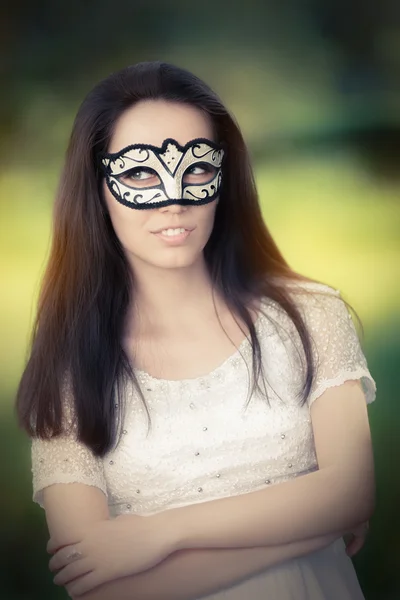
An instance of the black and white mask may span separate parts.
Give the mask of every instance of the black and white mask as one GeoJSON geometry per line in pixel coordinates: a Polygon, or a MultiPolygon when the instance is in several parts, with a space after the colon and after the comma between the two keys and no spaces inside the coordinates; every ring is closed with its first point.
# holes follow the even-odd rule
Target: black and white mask
{"type": "Polygon", "coordinates": [[[101,157],[101,164],[108,188],[118,202],[133,209],[149,209],[173,204],[190,205],[199,205],[208,203],[217,198],[221,185],[222,177],[221,168],[224,152],[221,147],[208,139],[199,138],[191,141],[182,147],[174,139],[166,139],[160,147],[144,144],[135,144],[124,148],[117,153],[105,154],[101,157]]]}

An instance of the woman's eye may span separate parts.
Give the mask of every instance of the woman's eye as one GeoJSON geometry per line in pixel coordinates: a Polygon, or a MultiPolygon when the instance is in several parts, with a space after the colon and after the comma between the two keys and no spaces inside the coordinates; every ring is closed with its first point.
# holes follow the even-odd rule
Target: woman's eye
{"type": "Polygon", "coordinates": [[[155,174],[151,171],[150,171],[143,169],[136,169],[127,173],[125,176],[130,179],[137,180],[143,180],[148,179],[154,176],[155,174]]]}
{"type": "Polygon", "coordinates": [[[215,168],[211,165],[204,163],[199,163],[201,164],[196,164],[188,168],[185,173],[183,178],[186,183],[205,183],[212,179],[215,175],[215,168]]]}
{"type": "Polygon", "coordinates": [[[205,168],[201,166],[196,165],[188,169],[187,174],[194,175],[201,175],[207,172],[205,168]]]}
{"type": "Polygon", "coordinates": [[[124,173],[120,176],[120,180],[127,185],[136,187],[141,186],[151,186],[159,184],[159,177],[153,170],[144,168],[135,168],[124,173]]]}

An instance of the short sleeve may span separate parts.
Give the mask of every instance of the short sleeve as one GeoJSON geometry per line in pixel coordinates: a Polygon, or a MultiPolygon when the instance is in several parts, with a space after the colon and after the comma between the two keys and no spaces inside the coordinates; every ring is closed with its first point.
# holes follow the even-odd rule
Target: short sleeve
{"type": "Polygon", "coordinates": [[[37,503],[43,508],[43,489],[55,483],[81,483],[97,487],[107,496],[107,488],[104,473],[103,460],[93,454],[90,448],[76,439],[76,427],[73,423],[71,406],[72,406],[71,398],[66,387],[66,396],[64,397],[66,432],[59,436],[48,440],[37,438],[32,438],[31,449],[32,472],[33,478],[33,501],[37,503]]]}
{"type": "Polygon", "coordinates": [[[316,371],[315,378],[308,399],[309,406],[330,387],[338,386],[349,380],[360,380],[367,404],[374,402],[376,395],[376,384],[369,370],[351,314],[341,296],[340,291],[321,284],[317,284],[323,293],[301,295],[302,314],[312,338],[313,354],[316,371]]]}

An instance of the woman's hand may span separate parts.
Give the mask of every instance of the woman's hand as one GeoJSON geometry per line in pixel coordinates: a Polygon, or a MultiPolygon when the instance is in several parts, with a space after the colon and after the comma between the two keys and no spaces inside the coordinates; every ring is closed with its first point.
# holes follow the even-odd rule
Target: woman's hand
{"type": "Polygon", "coordinates": [[[121,515],[114,519],[101,521],[88,527],[83,533],[81,539],[71,540],[61,548],[57,545],[56,541],[50,540],[47,547],[49,553],[55,552],[49,563],[50,571],[59,571],[53,580],[55,584],[65,586],[69,594],[75,598],[106,582],[122,577],[139,573],[153,567],[165,559],[174,549],[166,534],[167,529],[163,526],[163,519],[158,515],[151,516],[121,515]]]}
{"type": "MultiPolygon", "coordinates": [[[[355,555],[363,546],[365,542],[368,533],[369,527],[369,522],[364,522],[349,532],[349,536],[352,536],[349,542],[346,542],[346,551],[347,555],[351,557],[355,555]]],[[[344,539],[347,540],[347,534],[344,539]]]]}

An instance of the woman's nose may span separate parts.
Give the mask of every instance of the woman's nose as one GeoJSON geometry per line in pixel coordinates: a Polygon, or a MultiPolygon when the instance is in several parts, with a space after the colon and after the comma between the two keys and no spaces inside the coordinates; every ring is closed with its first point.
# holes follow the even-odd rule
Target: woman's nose
{"type": "Polygon", "coordinates": [[[164,213],[168,212],[172,214],[178,214],[187,210],[187,207],[177,203],[162,207],[159,210],[164,213]]]}

